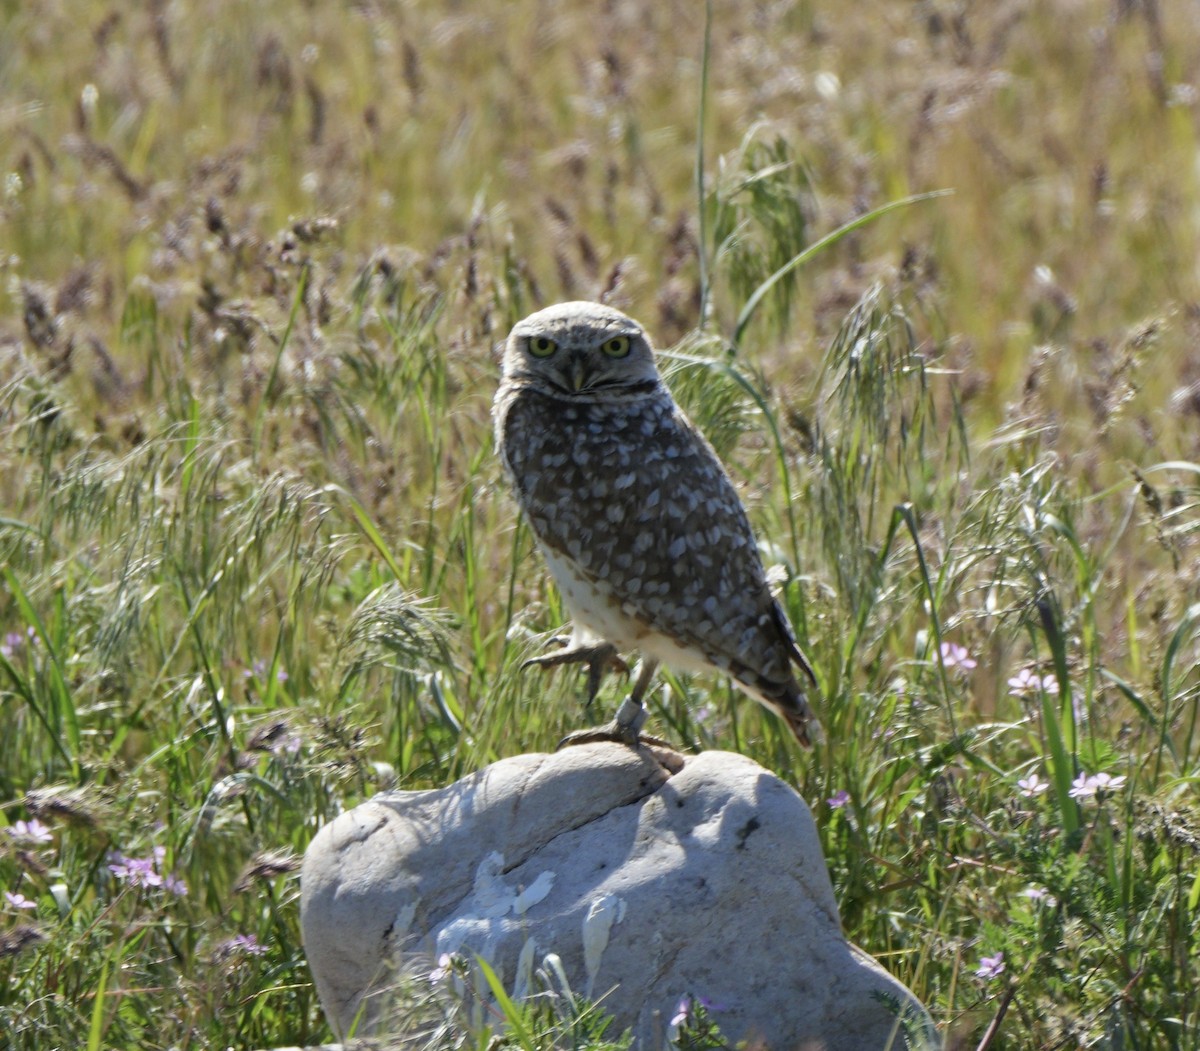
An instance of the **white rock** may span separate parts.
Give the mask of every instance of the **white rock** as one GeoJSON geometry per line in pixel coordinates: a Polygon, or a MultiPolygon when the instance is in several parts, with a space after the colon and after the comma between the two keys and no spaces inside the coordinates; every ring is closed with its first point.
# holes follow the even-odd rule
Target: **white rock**
{"type": "Polygon", "coordinates": [[[301,910],[306,951],[325,1013],[338,1035],[378,1033],[390,1029],[388,987],[413,954],[425,954],[428,968],[444,952],[487,958],[510,990],[531,991],[532,971],[549,952],[558,955],[574,989],[599,998],[615,1019],[613,1034],[629,1028],[644,1051],[664,1046],[681,996],[704,997],[727,1039],[769,1048],[853,1051],[905,1047],[895,1016],[903,1012],[912,1031],[932,1043],[933,1026],[913,994],[844,938],[812,815],[793,789],[747,758],[719,751],[686,757],[658,749],[593,744],[504,760],[441,791],[383,793],[332,821],[312,841],[303,864],[301,910]]]}

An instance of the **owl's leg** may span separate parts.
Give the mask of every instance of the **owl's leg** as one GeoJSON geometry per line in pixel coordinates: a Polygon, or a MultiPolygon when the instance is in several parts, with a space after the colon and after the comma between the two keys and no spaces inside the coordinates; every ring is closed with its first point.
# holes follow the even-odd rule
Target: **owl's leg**
{"type": "Polygon", "coordinates": [[[586,707],[590,707],[598,692],[606,671],[611,668],[623,673],[628,673],[628,667],[619,655],[615,645],[606,642],[586,643],[571,646],[571,639],[560,636],[553,641],[568,647],[560,651],[527,660],[522,664],[522,670],[530,666],[555,667],[565,664],[578,663],[588,663],[586,707]]]}
{"type": "Polygon", "coordinates": [[[643,698],[659,665],[659,660],[643,657],[633,689],[623,702],[612,722],[604,726],[569,734],[558,744],[558,749],[572,745],[606,741],[623,743],[635,749],[643,739],[649,743],[665,747],[671,746],[660,739],[641,736],[640,731],[645,722],[647,714],[643,704],[643,698]]]}

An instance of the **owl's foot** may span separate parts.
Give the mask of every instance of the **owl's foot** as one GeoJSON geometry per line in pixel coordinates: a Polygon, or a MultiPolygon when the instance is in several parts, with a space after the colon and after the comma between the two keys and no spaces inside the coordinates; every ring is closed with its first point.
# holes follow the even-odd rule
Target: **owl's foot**
{"type": "Polygon", "coordinates": [[[556,747],[556,751],[574,745],[602,742],[620,743],[635,749],[642,743],[674,750],[672,745],[656,737],[641,735],[640,731],[647,717],[646,709],[631,695],[624,700],[613,721],[605,725],[573,732],[565,736],[556,747]]]}
{"type": "Polygon", "coordinates": [[[645,722],[647,714],[641,703],[631,696],[625,698],[613,721],[605,725],[573,732],[565,736],[557,745],[556,750],[573,745],[605,741],[622,743],[634,749],[638,746],[641,728],[645,722]]]}
{"type": "Polygon", "coordinates": [[[626,675],[629,669],[614,645],[604,642],[591,645],[570,646],[570,637],[560,636],[554,640],[557,644],[568,647],[560,651],[529,659],[522,664],[522,670],[531,666],[552,667],[575,663],[586,663],[588,667],[586,706],[590,707],[598,692],[605,673],[610,668],[626,675]]]}

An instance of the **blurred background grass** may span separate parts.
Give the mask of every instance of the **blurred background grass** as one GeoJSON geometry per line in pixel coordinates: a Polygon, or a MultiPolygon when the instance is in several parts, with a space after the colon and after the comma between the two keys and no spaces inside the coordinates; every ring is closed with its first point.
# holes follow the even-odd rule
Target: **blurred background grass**
{"type": "Polygon", "coordinates": [[[829,747],[806,759],[722,682],[674,678],[655,702],[659,726],[687,745],[743,749],[798,785],[820,820],[848,932],[924,998],[950,1041],[973,1045],[1005,1005],[993,1047],[1200,1047],[1193,980],[1200,876],[1195,817],[1200,374],[1197,262],[1200,23],[1182,0],[850,4],[714,2],[704,124],[699,126],[704,8],[696,3],[56,3],[0,5],[0,556],[4,562],[0,796],[8,822],[42,823],[0,840],[5,903],[0,1020],[16,1046],[266,1046],[325,1037],[296,927],[294,860],[325,818],[382,786],[435,787],[500,756],[548,746],[582,721],[573,680],[516,675],[516,666],[562,622],[558,601],[501,485],[489,442],[494,346],[526,312],[557,299],[602,297],[642,319],[666,348],[672,385],[731,465],[822,679],[829,747]],[[954,193],[899,209],[841,239],[777,286],[732,349],[737,316],[758,284],[817,238],[894,199],[942,188],[954,193]],[[1067,795],[1076,776],[1101,771],[1128,778],[1128,790],[1098,806],[1067,795]],[[154,859],[158,882],[124,876],[117,857],[154,859]],[[976,977],[977,960],[1001,951],[1009,963],[1003,980],[976,977]],[[1007,680],[1025,666],[1050,685],[1014,693],[1007,680]],[[1054,789],[1022,796],[1015,779],[1034,771],[1054,789]],[[938,658],[964,644],[976,668],[938,658]]]}

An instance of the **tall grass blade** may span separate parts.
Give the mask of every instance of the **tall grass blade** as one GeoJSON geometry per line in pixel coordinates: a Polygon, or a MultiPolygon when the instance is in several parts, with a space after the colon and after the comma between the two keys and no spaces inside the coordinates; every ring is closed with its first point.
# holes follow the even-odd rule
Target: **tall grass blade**
{"type": "MultiPolygon", "coordinates": [[[[1177,628],[1172,634],[1162,660],[1160,677],[1163,702],[1160,737],[1155,766],[1156,781],[1161,771],[1163,753],[1170,747],[1169,735],[1172,731],[1176,716],[1172,710],[1177,686],[1175,665],[1183,646],[1195,638],[1200,621],[1200,603],[1195,603],[1186,610],[1177,628]]],[[[1197,710],[1200,706],[1200,700],[1195,700],[1191,707],[1192,711],[1179,759],[1181,767],[1180,773],[1190,773],[1192,766],[1192,748],[1197,721],[1197,710]]]]}
{"type": "Polygon", "coordinates": [[[810,245],[777,270],[754,291],[743,306],[735,323],[731,344],[735,349],[740,347],[742,338],[762,301],[771,291],[774,286],[795,270],[847,235],[894,211],[921,202],[951,195],[953,190],[944,189],[909,196],[878,207],[844,224],[810,245]]]}
{"type": "Polygon", "coordinates": [[[301,268],[289,315],[283,332],[280,338],[264,388],[256,411],[253,431],[254,437],[254,449],[258,449],[261,436],[265,410],[269,404],[273,404],[276,397],[276,389],[281,362],[289,344],[294,327],[304,302],[311,271],[311,264],[306,260],[301,268]]]}
{"type": "Polygon", "coordinates": [[[345,498],[350,508],[353,517],[363,534],[383,559],[397,581],[404,581],[406,576],[387,542],[367,510],[355,496],[344,489],[335,486],[331,489],[337,492],[345,498]]]}
{"type": "Polygon", "coordinates": [[[1073,756],[1068,750],[1063,728],[1064,720],[1070,719],[1073,729],[1073,710],[1065,644],[1060,628],[1055,606],[1049,597],[1042,597],[1037,606],[1043,629],[1050,648],[1059,685],[1058,699],[1049,690],[1041,690],[1042,721],[1049,749],[1049,770],[1063,828],[1069,840],[1075,836],[1080,826],[1079,806],[1070,794],[1072,783],[1077,774],[1077,765],[1073,756]]]}
{"type": "Polygon", "coordinates": [[[526,1024],[524,1013],[507,992],[490,964],[480,956],[476,956],[475,961],[496,1001],[512,1034],[523,1051],[539,1051],[538,1046],[526,1024]]]}
{"type": "Polygon", "coordinates": [[[703,329],[707,323],[711,290],[711,280],[709,267],[706,210],[705,145],[706,141],[707,103],[710,74],[709,69],[711,49],[712,17],[712,0],[705,0],[704,29],[696,123],[697,133],[694,181],[697,203],[698,244],[697,259],[699,271],[700,300],[697,327],[703,329]]]}
{"type": "Polygon", "coordinates": [[[109,956],[105,958],[96,987],[88,1034],[87,1051],[100,1051],[104,1046],[105,1027],[104,1022],[107,980],[113,957],[109,956]]]}

